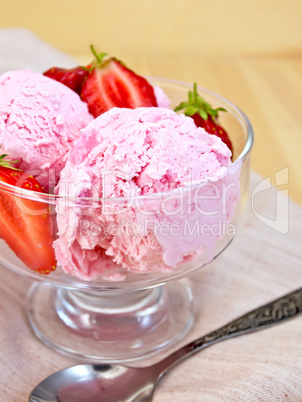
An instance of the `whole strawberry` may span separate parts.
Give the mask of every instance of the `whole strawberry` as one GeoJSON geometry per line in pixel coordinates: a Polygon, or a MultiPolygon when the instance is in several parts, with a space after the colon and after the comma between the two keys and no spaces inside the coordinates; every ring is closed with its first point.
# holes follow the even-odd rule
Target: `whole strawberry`
{"type": "Polygon", "coordinates": [[[57,67],[53,67],[43,73],[46,76],[60,82],[68,87],[80,95],[85,78],[88,76],[89,72],[88,68],[79,66],[71,69],[66,69],[57,67]]]}
{"type": "Polygon", "coordinates": [[[218,136],[227,146],[233,153],[233,149],[231,141],[226,131],[218,122],[218,115],[219,111],[227,111],[221,107],[215,109],[198,94],[197,89],[197,85],[198,84],[194,83],[193,91],[189,91],[188,96],[188,101],[180,103],[173,111],[177,111],[184,110],[184,115],[192,117],[197,127],[202,127],[209,133],[218,136]]]}
{"type": "Polygon", "coordinates": [[[89,74],[83,84],[81,95],[82,100],[88,104],[89,112],[96,117],[114,107],[132,108],[157,106],[157,104],[153,88],[146,79],[138,75],[127,67],[119,60],[115,58],[108,58],[106,53],[102,53],[98,54],[95,50],[93,46],[90,47],[96,59],[91,64],[89,74]]]}

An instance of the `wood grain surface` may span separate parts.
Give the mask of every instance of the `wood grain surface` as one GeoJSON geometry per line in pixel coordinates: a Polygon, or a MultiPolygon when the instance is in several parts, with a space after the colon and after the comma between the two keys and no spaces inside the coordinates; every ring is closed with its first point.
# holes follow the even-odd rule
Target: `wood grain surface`
{"type": "Polygon", "coordinates": [[[94,43],[97,48],[123,59],[127,64],[142,74],[167,77],[190,82],[196,81],[202,86],[218,92],[240,106],[250,119],[255,131],[255,142],[252,165],[253,169],[265,177],[270,176],[274,179],[274,172],[287,168],[289,173],[289,193],[292,199],[302,204],[301,164],[302,130],[302,2],[298,0],[281,1],[242,0],[135,0],[110,2],[102,0],[53,0],[49,2],[37,0],[16,0],[7,2],[1,1],[0,27],[24,27],[31,30],[46,41],[84,63],[90,60],[89,44],[94,43]]]}

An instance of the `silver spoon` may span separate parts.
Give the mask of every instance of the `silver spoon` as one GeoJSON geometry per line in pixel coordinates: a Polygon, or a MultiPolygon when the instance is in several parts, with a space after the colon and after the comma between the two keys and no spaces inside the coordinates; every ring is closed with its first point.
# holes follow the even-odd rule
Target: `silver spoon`
{"type": "Polygon", "coordinates": [[[50,376],[41,382],[32,392],[29,397],[29,402],[98,402],[103,401],[114,402],[118,401],[135,402],[150,401],[155,387],[163,374],[177,363],[196,352],[222,340],[252,332],[283,322],[298,315],[302,312],[302,288],[256,309],[214,331],[186,345],[159,362],[149,367],[137,368],[118,365],[100,364],[82,364],[62,370],[50,376]]]}

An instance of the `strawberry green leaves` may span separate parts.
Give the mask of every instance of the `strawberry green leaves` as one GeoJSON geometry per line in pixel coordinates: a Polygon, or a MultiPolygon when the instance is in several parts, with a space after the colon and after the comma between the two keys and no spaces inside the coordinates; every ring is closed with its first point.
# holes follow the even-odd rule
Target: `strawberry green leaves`
{"type": "Polygon", "coordinates": [[[19,162],[20,161],[13,161],[5,159],[8,155],[7,154],[3,154],[1,155],[0,156],[0,167],[3,167],[18,171],[21,171],[12,165],[19,162]]]}
{"type": "Polygon", "coordinates": [[[208,133],[216,136],[220,138],[227,145],[229,149],[233,152],[232,144],[228,134],[224,128],[218,124],[218,115],[220,111],[227,111],[223,108],[219,107],[215,109],[198,94],[197,89],[197,85],[198,84],[194,83],[193,90],[188,91],[188,101],[182,102],[173,110],[176,112],[182,110],[185,115],[191,117],[194,121],[196,126],[205,129],[208,133]]]}
{"type": "Polygon", "coordinates": [[[221,111],[226,111],[224,108],[220,107],[213,109],[211,105],[207,102],[198,94],[197,89],[197,85],[198,84],[194,83],[193,90],[188,91],[188,101],[182,102],[173,110],[176,112],[184,109],[184,114],[188,116],[193,116],[194,114],[198,114],[206,121],[209,115],[213,117],[217,117],[220,110],[221,111]]]}

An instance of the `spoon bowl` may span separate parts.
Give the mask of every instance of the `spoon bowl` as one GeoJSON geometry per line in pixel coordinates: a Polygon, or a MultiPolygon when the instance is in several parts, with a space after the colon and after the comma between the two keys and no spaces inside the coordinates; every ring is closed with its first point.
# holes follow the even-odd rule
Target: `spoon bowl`
{"type": "Polygon", "coordinates": [[[258,308],[214,331],[186,345],[152,366],[136,368],[118,365],[98,364],[82,364],[62,370],[50,376],[41,382],[32,392],[29,398],[29,402],[95,402],[106,401],[115,402],[119,401],[132,402],[141,402],[150,400],[157,382],[168,369],[192,354],[222,340],[263,329],[297,316],[302,312],[302,288],[258,308]]]}
{"type": "Polygon", "coordinates": [[[155,370],[150,370],[150,368],[136,368],[114,365],[101,365],[81,364],[60,371],[52,375],[43,381],[31,394],[29,401],[39,401],[82,402],[86,401],[93,402],[106,401],[110,402],[115,401],[148,401],[153,393],[154,385],[159,373],[155,370]]]}

